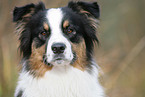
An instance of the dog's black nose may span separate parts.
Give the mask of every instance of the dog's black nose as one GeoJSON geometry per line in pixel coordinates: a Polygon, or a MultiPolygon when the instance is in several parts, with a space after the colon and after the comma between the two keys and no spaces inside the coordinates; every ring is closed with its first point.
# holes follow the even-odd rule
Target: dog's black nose
{"type": "Polygon", "coordinates": [[[66,47],[66,45],[62,43],[56,43],[51,46],[53,47],[51,47],[54,54],[59,54],[63,53],[66,47]]]}

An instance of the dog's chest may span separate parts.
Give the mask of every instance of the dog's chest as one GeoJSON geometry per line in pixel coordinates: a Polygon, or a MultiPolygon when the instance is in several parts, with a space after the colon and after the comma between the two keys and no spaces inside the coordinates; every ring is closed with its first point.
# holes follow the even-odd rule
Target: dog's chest
{"type": "Polygon", "coordinates": [[[100,95],[98,93],[101,89],[101,88],[99,84],[95,75],[93,74],[92,76],[90,73],[73,68],[69,68],[68,70],[62,69],[59,69],[61,68],[46,72],[45,76],[42,78],[40,78],[36,79],[32,77],[32,76],[27,73],[23,74],[23,73],[21,74],[19,83],[17,88],[19,87],[21,88],[23,92],[23,96],[26,97],[99,97],[96,95],[100,95]]]}

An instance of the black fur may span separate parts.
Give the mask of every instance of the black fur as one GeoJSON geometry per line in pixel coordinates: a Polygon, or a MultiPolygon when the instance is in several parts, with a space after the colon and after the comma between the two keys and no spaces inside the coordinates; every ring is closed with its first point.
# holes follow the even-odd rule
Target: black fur
{"type": "Polygon", "coordinates": [[[82,10],[87,11],[90,13],[92,14],[87,14],[88,16],[92,16],[96,18],[99,18],[100,17],[100,13],[99,4],[98,6],[97,2],[90,3],[84,2],[75,2],[71,1],[70,3],[69,1],[68,7],[72,9],[74,11],[80,13],[78,14],[83,14],[81,12],[82,10]]]}
{"type": "Polygon", "coordinates": [[[24,19],[22,17],[27,14],[30,13],[32,7],[33,9],[35,6],[35,5],[31,3],[32,4],[25,5],[27,6],[19,7],[15,7],[13,13],[13,21],[16,22],[19,20],[20,20],[24,19]]]}
{"type": "MultiPolygon", "coordinates": [[[[23,16],[30,13],[32,14],[32,15],[35,14],[41,10],[44,10],[45,9],[45,5],[41,2],[40,2],[36,5],[32,3],[21,7],[15,7],[13,13],[13,21],[16,22],[20,20],[23,20],[24,19],[23,16]],[[32,12],[30,11],[35,11],[33,12],[31,13],[32,12]]],[[[29,18],[31,18],[30,16],[29,18]]]]}
{"type": "Polygon", "coordinates": [[[17,93],[16,97],[22,97],[23,93],[23,91],[21,89],[18,94],[17,93]]]}
{"type": "Polygon", "coordinates": [[[70,38],[68,39],[72,41],[71,42],[75,43],[79,43],[81,40],[79,39],[81,39],[83,35],[82,31],[83,33],[83,26],[82,19],[79,14],[77,14],[70,9],[71,8],[65,7],[63,8],[62,9],[65,14],[64,21],[67,20],[71,23],[70,24],[71,28],[75,30],[76,32],[76,34],[71,36],[72,35],[67,35],[64,30],[64,34],[66,34],[66,37],[70,38]]]}

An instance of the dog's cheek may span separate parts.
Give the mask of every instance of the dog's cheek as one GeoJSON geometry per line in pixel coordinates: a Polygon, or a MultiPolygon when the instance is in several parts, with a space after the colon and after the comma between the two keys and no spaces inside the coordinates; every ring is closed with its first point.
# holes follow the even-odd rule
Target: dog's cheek
{"type": "Polygon", "coordinates": [[[37,48],[36,46],[36,42],[33,42],[32,45],[32,52],[30,58],[31,59],[38,59],[34,61],[36,62],[37,61],[43,61],[43,55],[45,52],[45,45],[41,45],[43,46],[37,48]]]}
{"type": "Polygon", "coordinates": [[[86,47],[85,42],[83,39],[81,42],[77,43],[72,43],[72,49],[73,51],[76,55],[76,59],[73,63],[72,66],[83,71],[86,69],[86,65],[88,64],[86,53],[86,47]]]}
{"type": "Polygon", "coordinates": [[[52,69],[52,67],[45,64],[44,64],[43,60],[43,56],[45,53],[45,47],[46,45],[45,44],[38,48],[35,47],[35,43],[33,41],[32,46],[32,53],[29,60],[30,68],[30,73],[32,74],[36,77],[40,77],[44,76],[45,72],[46,72],[52,69]]]}

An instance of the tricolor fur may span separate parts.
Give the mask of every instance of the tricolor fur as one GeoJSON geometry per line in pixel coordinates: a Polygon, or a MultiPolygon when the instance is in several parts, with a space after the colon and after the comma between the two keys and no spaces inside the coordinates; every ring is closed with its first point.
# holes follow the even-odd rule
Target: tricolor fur
{"type": "Polygon", "coordinates": [[[29,4],[22,7],[15,7],[13,14],[13,21],[16,22],[16,30],[18,34],[20,43],[19,47],[22,55],[21,67],[18,84],[15,93],[15,97],[104,97],[104,93],[103,89],[98,80],[98,71],[97,64],[93,60],[92,55],[94,42],[98,42],[98,39],[96,35],[98,23],[99,16],[100,16],[98,3],[94,2],[93,3],[81,2],[70,2],[66,7],[46,9],[43,3],[41,2],[38,4],[29,4]]]}

